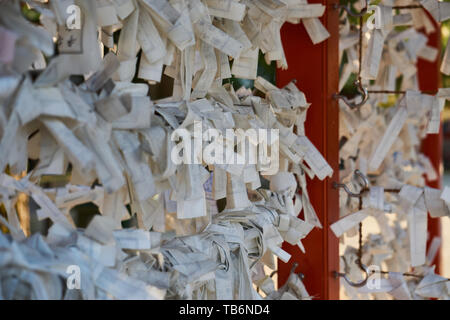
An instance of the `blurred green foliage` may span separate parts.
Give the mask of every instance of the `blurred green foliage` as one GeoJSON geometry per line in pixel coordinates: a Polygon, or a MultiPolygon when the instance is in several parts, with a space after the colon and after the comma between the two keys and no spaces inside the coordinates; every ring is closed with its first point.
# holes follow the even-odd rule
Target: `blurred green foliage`
{"type": "Polygon", "coordinates": [[[34,9],[29,7],[26,3],[21,3],[21,10],[24,17],[31,22],[36,23],[40,23],[40,12],[34,9]]]}

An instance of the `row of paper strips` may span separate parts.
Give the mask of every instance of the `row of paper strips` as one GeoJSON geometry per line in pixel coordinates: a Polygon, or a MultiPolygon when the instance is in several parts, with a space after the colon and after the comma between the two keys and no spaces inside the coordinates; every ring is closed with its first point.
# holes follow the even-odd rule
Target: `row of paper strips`
{"type": "MultiPolygon", "coordinates": [[[[313,43],[319,43],[330,36],[318,18],[324,13],[325,6],[300,0],[172,0],[22,1],[40,14],[38,23],[31,23],[23,17],[19,1],[3,1],[0,5],[0,200],[5,212],[0,221],[10,232],[0,234],[0,299],[77,299],[310,299],[299,276],[292,273],[285,285],[277,290],[270,273],[276,269],[276,257],[287,263],[291,256],[280,247],[284,240],[304,251],[301,241],[313,228],[322,226],[309,200],[305,177],[324,179],[332,175],[331,167],[305,135],[304,123],[309,106],[303,93],[291,82],[281,90],[257,75],[258,54],[261,50],[267,62],[276,61],[278,67],[287,68],[279,30],[284,23],[303,23],[313,43]],[[280,137],[269,146],[276,156],[279,172],[267,172],[258,164],[220,164],[207,162],[174,164],[170,151],[182,144],[170,139],[176,129],[185,129],[192,134],[199,122],[204,133],[207,129],[278,129],[280,137]],[[26,195],[37,205],[37,220],[50,219],[51,225],[46,235],[30,234],[21,200],[26,195]],[[77,226],[71,214],[72,208],[85,203],[95,203],[99,211],[85,229],[77,226]],[[163,73],[175,82],[170,98],[152,101],[148,95],[149,85],[160,82],[163,73]],[[231,85],[221,84],[232,76],[254,80],[259,96],[254,96],[246,90],[235,91],[231,85]],[[66,176],[70,170],[70,182],[61,186],[41,187],[40,178],[46,176],[66,176]],[[122,222],[137,217],[137,228],[122,228],[122,222]],[[79,269],[80,281],[69,278],[71,268],[79,269]],[[80,290],[67,289],[66,279],[79,284],[80,290]],[[226,198],[226,208],[220,213],[215,202],[226,198]],[[30,171],[29,158],[37,163],[30,171]],[[304,220],[296,217],[303,210],[304,220]],[[77,20],[77,7],[82,18],[77,20]]],[[[220,146],[231,143],[222,134],[214,142],[220,146]]]]}
{"type": "MultiPolygon", "coordinates": [[[[450,281],[434,273],[435,267],[432,263],[440,245],[440,239],[436,237],[426,253],[427,235],[427,211],[432,218],[450,217],[450,188],[446,187],[442,190],[426,187],[425,180],[434,181],[439,178],[438,168],[434,168],[429,158],[420,152],[421,141],[428,134],[438,134],[440,129],[440,115],[446,100],[450,99],[450,88],[440,88],[436,94],[421,93],[418,89],[417,62],[418,58],[433,62],[438,58],[438,49],[427,45],[427,35],[438,31],[425,10],[392,10],[392,6],[422,5],[438,23],[450,19],[450,3],[432,0],[412,1],[386,1],[378,3],[379,28],[369,29],[367,24],[363,24],[362,76],[363,86],[371,90],[395,91],[397,78],[402,75],[401,89],[407,92],[395,101],[393,107],[385,108],[379,106],[393,104],[388,95],[371,93],[367,102],[356,111],[350,109],[341,100],[340,105],[340,157],[343,164],[340,171],[341,182],[350,184],[357,193],[362,188],[353,178],[354,169],[358,169],[370,179],[370,191],[364,194],[362,201],[362,210],[358,210],[359,198],[349,196],[344,190],[340,189],[340,220],[331,225],[331,229],[343,241],[343,233],[350,237],[358,235],[358,224],[371,215],[377,221],[380,233],[364,235],[362,263],[366,265],[375,265],[391,272],[381,278],[381,286],[371,289],[366,285],[360,288],[353,287],[345,281],[340,282],[345,288],[347,296],[353,299],[399,299],[450,298],[450,281]],[[424,278],[404,277],[402,273],[411,271],[412,266],[414,273],[424,278]],[[384,192],[385,189],[398,189],[400,193],[384,192]]],[[[359,60],[358,53],[359,31],[351,27],[348,19],[344,19],[340,26],[340,58],[344,65],[339,85],[342,89],[352,73],[358,74],[359,60]]],[[[357,262],[358,250],[348,244],[341,260],[341,271],[347,270],[351,278],[356,279],[362,277],[357,262]]],[[[441,64],[441,73],[450,74],[449,46],[448,45],[441,64]]],[[[359,10],[365,5],[360,3],[359,10]]]]}

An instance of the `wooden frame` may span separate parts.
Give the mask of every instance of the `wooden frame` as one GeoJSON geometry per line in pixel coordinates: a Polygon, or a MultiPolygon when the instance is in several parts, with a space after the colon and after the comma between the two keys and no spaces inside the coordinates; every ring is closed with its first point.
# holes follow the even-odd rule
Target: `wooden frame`
{"type": "Polygon", "coordinates": [[[339,11],[330,7],[339,0],[324,1],[313,0],[308,3],[321,3],[328,6],[321,20],[330,34],[330,38],[320,44],[314,45],[302,24],[298,25],[285,23],[281,32],[282,40],[289,68],[284,70],[277,69],[277,86],[283,86],[293,79],[297,80],[296,86],[304,92],[311,105],[308,111],[305,131],[308,137],[312,142],[325,157],[334,171],[333,177],[320,182],[318,179],[308,180],[311,202],[323,226],[323,229],[314,229],[303,242],[307,254],[302,253],[299,248],[285,243],[282,247],[293,256],[288,264],[279,261],[279,276],[278,280],[280,285],[286,281],[293,263],[298,261],[299,265],[296,271],[305,274],[304,282],[309,293],[317,299],[339,299],[339,280],[334,277],[333,272],[338,270],[339,262],[339,242],[328,226],[339,219],[338,191],[332,187],[332,182],[339,180],[339,171],[338,167],[339,157],[338,104],[331,96],[338,91],[339,75],[338,45],[339,39],[339,11]]]}
{"type": "MultiPolygon", "coordinates": [[[[438,57],[435,62],[429,62],[420,58],[417,63],[419,83],[419,89],[423,91],[436,92],[441,85],[440,62],[441,42],[440,31],[440,27],[429,14],[428,16],[433,22],[436,31],[433,33],[428,35],[428,45],[439,49],[438,57]]],[[[434,134],[428,135],[422,142],[422,152],[429,157],[435,169],[438,173],[438,179],[434,181],[427,181],[427,185],[434,188],[441,188],[442,176],[443,171],[442,162],[443,131],[441,126],[439,134],[434,134]]],[[[428,247],[435,236],[439,237],[441,234],[441,229],[440,220],[435,218],[428,218],[428,247]]],[[[440,254],[438,254],[433,262],[436,264],[436,273],[439,273],[440,265],[440,254]]],[[[424,30],[420,30],[424,33],[424,30]]]]}

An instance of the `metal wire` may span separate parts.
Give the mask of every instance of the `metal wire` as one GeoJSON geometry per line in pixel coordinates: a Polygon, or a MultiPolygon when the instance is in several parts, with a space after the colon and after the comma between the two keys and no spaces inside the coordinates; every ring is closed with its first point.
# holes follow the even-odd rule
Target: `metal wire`
{"type": "Polygon", "coordinates": [[[393,6],[392,8],[393,10],[402,9],[421,9],[424,7],[421,5],[406,5],[402,6],[393,6]]]}
{"type": "MultiPolygon", "coordinates": [[[[358,257],[357,263],[360,268],[360,269],[364,270],[362,265],[363,245],[363,241],[362,226],[362,222],[360,222],[358,231],[359,233],[359,240],[358,255],[357,253],[358,257]]],[[[360,196],[359,201],[359,210],[362,210],[362,199],[360,196]]]]}
{"type": "MultiPolygon", "coordinates": [[[[413,277],[422,279],[426,276],[422,275],[419,275],[411,273],[405,272],[406,273],[401,273],[402,276],[409,277],[413,277]]],[[[372,275],[373,273],[388,274],[392,272],[387,271],[379,271],[373,270],[371,271],[372,275]]],[[[446,279],[442,281],[450,281],[450,278],[443,278],[446,279]]]]}
{"type": "Polygon", "coordinates": [[[335,9],[344,9],[347,13],[349,15],[353,17],[361,17],[365,15],[367,11],[367,7],[364,8],[360,11],[362,12],[357,13],[353,12],[350,8],[350,5],[346,5],[334,4],[333,7],[335,9]]]}
{"type": "Polygon", "coordinates": [[[359,56],[358,77],[358,82],[359,80],[362,84],[361,80],[362,64],[362,52],[363,34],[362,36],[363,30],[363,20],[362,15],[359,19],[359,56]]]}
{"type": "MultiPolygon", "coordinates": [[[[406,94],[406,91],[400,90],[368,90],[368,93],[383,94],[406,94]]],[[[431,94],[436,94],[436,92],[434,91],[428,91],[424,90],[420,92],[422,93],[431,94]]]]}

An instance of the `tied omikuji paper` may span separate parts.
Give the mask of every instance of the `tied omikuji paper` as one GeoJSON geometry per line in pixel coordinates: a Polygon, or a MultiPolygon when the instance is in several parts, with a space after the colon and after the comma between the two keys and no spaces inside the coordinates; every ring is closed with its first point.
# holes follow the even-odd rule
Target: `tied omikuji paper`
{"type": "Polygon", "coordinates": [[[325,11],[325,6],[301,0],[280,1],[196,0],[54,0],[50,1],[2,1],[0,5],[0,199],[2,206],[0,244],[0,298],[10,299],[311,299],[298,275],[292,274],[284,286],[278,289],[271,273],[277,269],[276,257],[287,263],[291,255],[280,247],[284,241],[304,249],[301,242],[314,227],[323,227],[309,199],[305,176],[322,180],[332,175],[331,167],[304,133],[304,124],[310,103],[294,83],[278,88],[257,74],[260,52],[268,64],[274,60],[279,68],[288,67],[280,36],[280,29],[284,23],[303,23],[314,45],[330,37],[319,19],[325,11]],[[237,90],[228,82],[231,77],[253,80],[256,94],[245,88],[237,90]],[[164,98],[151,98],[151,87],[159,83],[169,92],[164,98]],[[81,216],[89,214],[79,208],[88,205],[96,210],[86,225],[81,225],[81,216]],[[34,225],[48,226],[34,231],[34,225]],[[297,218],[303,209],[305,218],[297,218]]]}

